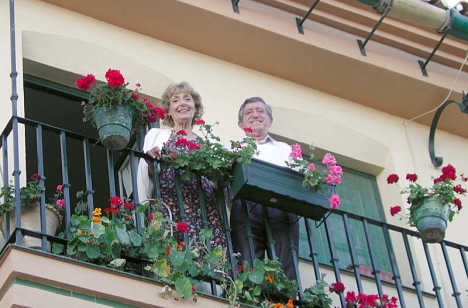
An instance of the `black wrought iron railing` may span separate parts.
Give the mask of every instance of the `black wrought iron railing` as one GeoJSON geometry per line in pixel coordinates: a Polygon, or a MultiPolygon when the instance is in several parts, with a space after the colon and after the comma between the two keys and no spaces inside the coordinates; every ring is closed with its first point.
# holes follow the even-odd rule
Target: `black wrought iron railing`
{"type": "MultiPolygon", "coordinates": [[[[336,210],[318,225],[311,217],[317,219],[315,214],[302,213],[300,219],[294,223],[300,224],[301,235],[299,248],[291,245],[301,257],[297,271],[301,290],[312,285],[326,273],[326,282],[343,281],[348,292],[396,296],[400,307],[463,307],[468,305],[468,295],[465,290],[468,277],[467,246],[447,241],[429,245],[421,241],[415,231],[343,211],[336,210]],[[319,242],[318,229],[325,235],[325,240],[319,242]],[[367,264],[363,264],[362,254],[366,255],[367,264]]],[[[20,126],[19,153],[12,152],[12,118],[0,136],[2,159],[1,168],[4,187],[12,183],[15,176],[25,178],[24,173],[40,173],[42,183],[46,189],[40,201],[40,213],[41,227],[39,231],[28,230],[21,223],[20,216],[15,216],[17,228],[10,233],[8,212],[1,218],[4,225],[5,248],[7,244],[22,245],[25,236],[41,239],[41,250],[48,252],[48,242],[55,242],[66,245],[69,238],[68,228],[74,205],[74,192],[82,190],[86,191],[89,216],[96,205],[103,207],[111,196],[117,195],[134,198],[137,203],[143,196],[138,196],[136,183],[138,160],[145,156],[138,150],[140,145],[115,153],[104,149],[98,140],[56,127],[24,118],[16,118],[20,126]],[[58,183],[63,185],[65,204],[64,223],[60,230],[64,232],[64,238],[47,234],[45,226],[47,218],[45,214],[46,198],[58,183]],[[21,172],[12,168],[15,154],[19,160],[21,172]]],[[[223,191],[217,191],[217,200],[226,234],[231,261],[233,255],[229,222],[229,212],[226,206],[223,191]]],[[[346,307],[345,294],[331,296],[336,304],[341,303],[341,307],[346,307]]],[[[207,226],[205,205],[202,201],[203,225],[207,226]]],[[[212,283],[212,292],[218,297],[215,279],[212,283]]],[[[160,198],[159,187],[155,185],[155,197],[160,198]]],[[[153,181],[158,184],[158,173],[154,172],[153,181]]],[[[270,250],[275,243],[270,241],[270,250]]],[[[268,216],[264,218],[268,227],[268,216]]],[[[17,208],[15,213],[21,213],[17,208]]]]}

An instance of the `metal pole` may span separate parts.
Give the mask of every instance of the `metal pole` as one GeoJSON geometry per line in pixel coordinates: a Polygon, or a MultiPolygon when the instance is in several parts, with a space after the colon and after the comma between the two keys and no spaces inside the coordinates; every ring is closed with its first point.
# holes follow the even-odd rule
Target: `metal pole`
{"type": "MultiPolygon", "coordinates": [[[[10,30],[11,64],[11,75],[10,73],[12,88],[12,93],[10,99],[12,103],[12,115],[13,119],[12,123],[13,129],[13,141],[14,163],[14,171],[13,171],[15,191],[15,215],[17,227],[21,227],[21,215],[20,192],[20,176],[21,172],[19,169],[19,143],[18,130],[17,107],[18,96],[17,89],[17,78],[18,74],[16,68],[16,53],[15,30],[14,0],[10,0],[10,30]]],[[[20,245],[22,241],[22,233],[16,233],[16,243],[20,245]]]]}

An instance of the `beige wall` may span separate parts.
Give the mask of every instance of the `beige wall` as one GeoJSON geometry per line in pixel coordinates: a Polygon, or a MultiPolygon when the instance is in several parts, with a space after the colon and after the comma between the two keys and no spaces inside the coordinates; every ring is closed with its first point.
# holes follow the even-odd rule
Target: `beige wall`
{"type": "MultiPolygon", "coordinates": [[[[389,223],[406,226],[388,214],[388,209],[395,204],[405,205],[405,197],[401,196],[397,188],[386,184],[387,175],[395,172],[402,176],[409,172],[417,172],[422,180],[429,184],[430,176],[440,173],[431,164],[427,148],[429,127],[400,118],[275,77],[226,62],[117,27],[37,1],[16,1],[16,35],[19,78],[18,83],[20,115],[23,107],[22,86],[23,57],[25,71],[72,85],[77,76],[92,73],[101,78],[109,67],[119,69],[132,83],[141,82],[144,92],[153,97],[158,97],[169,82],[187,80],[202,95],[206,109],[205,121],[209,122],[220,121],[217,131],[224,140],[241,138],[243,132],[237,128],[237,112],[239,106],[246,97],[261,96],[274,107],[273,133],[305,144],[312,143],[320,149],[335,152],[345,166],[374,174],[377,179],[382,200],[389,223]]],[[[466,139],[440,131],[436,134],[436,154],[444,157],[444,162],[454,164],[460,173],[468,174],[466,159],[468,144],[466,139]]],[[[9,110],[10,80],[8,23],[1,17],[0,46],[0,80],[1,110],[9,110]]],[[[446,239],[468,246],[464,225],[468,217],[468,210],[463,210],[449,226],[446,239]]],[[[2,0],[0,7],[3,16],[7,16],[7,2],[2,0]]],[[[9,112],[1,112],[0,123],[4,123],[9,117],[9,112]]],[[[468,283],[458,286],[460,290],[468,289],[468,283]]],[[[382,91],[398,91],[385,87],[382,91]]],[[[436,251],[437,247],[431,245],[430,250],[436,251]]],[[[468,198],[463,198],[463,203],[468,204],[468,198]]],[[[444,257],[437,255],[442,263],[444,257]]],[[[447,279],[441,283],[448,285],[447,279]]]]}

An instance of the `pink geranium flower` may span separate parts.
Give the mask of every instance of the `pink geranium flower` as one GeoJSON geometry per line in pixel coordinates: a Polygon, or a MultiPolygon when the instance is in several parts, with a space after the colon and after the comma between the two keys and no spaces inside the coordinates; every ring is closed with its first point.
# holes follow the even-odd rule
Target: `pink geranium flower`
{"type": "MultiPolygon", "coordinates": [[[[322,164],[324,164],[327,170],[318,169],[314,163],[310,162],[318,160],[312,153],[309,159],[303,158],[300,144],[295,144],[291,146],[290,161],[286,161],[287,166],[288,166],[294,170],[301,172],[304,176],[303,186],[305,186],[309,193],[312,194],[320,191],[325,192],[325,183],[334,186],[341,184],[341,177],[343,173],[342,167],[338,165],[335,157],[329,153],[326,153],[322,160],[322,164]]],[[[329,200],[331,209],[336,209],[340,204],[340,199],[338,194],[333,194],[329,200]]]]}

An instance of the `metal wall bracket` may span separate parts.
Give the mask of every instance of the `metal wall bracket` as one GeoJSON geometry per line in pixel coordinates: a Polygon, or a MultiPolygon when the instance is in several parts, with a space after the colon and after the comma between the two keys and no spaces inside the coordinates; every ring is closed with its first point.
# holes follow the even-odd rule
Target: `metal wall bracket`
{"type": "Polygon", "coordinates": [[[423,76],[428,77],[428,72],[427,74],[426,67],[427,65],[430,61],[434,55],[437,50],[440,46],[445,38],[448,34],[450,30],[450,28],[449,28],[442,37],[434,49],[425,62],[421,61],[423,60],[418,60],[423,76]]]}
{"type": "Polygon", "coordinates": [[[435,167],[440,167],[443,162],[443,158],[439,156],[435,156],[434,141],[436,129],[439,119],[442,113],[446,107],[452,103],[454,103],[458,105],[462,113],[468,114],[468,99],[466,94],[462,92],[462,99],[463,99],[462,103],[453,100],[449,100],[445,102],[438,108],[435,114],[430,128],[429,141],[429,152],[432,163],[435,167]]]}
{"type": "Polygon", "coordinates": [[[443,27],[443,31],[441,29],[439,33],[444,33],[443,35],[425,62],[421,61],[423,60],[418,60],[423,76],[428,77],[428,72],[427,74],[426,67],[427,65],[431,60],[435,53],[438,49],[442,43],[446,36],[447,36],[451,29],[450,25],[452,24],[454,16],[454,12],[457,12],[453,9],[449,9],[449,20],[446,26],[443,27]]]}
{"type": "Polygon", "coordinates": [[[300,34],[304,34],[303,26],[302,26],[305,21],[309,16],[313,10],[320,1],[321,0],[316,0],[308,11],[306,15],[301,19],[300,18],[296,18],[296,22],[298,29],[298,30],[300,34]]]}
{"type": "Polygon", "coordinates": [[[240,0],[231,0],[232,4],[233,10],[235,13],[239,13],[239,9],[238,4],[240,0]]]}
{"type": "Polygon", "coordinates": [[[385,9],[381,17],[377,23],[369,34],[364,42],[358,39],[357,42],[362,56],[366,56],[365,47],[365,46],[368,42],[374,33],[380,25],[384,19],[390,11],[392,7],[393,1],[394,0],[391,0],[387,7],[385,9]]]}

